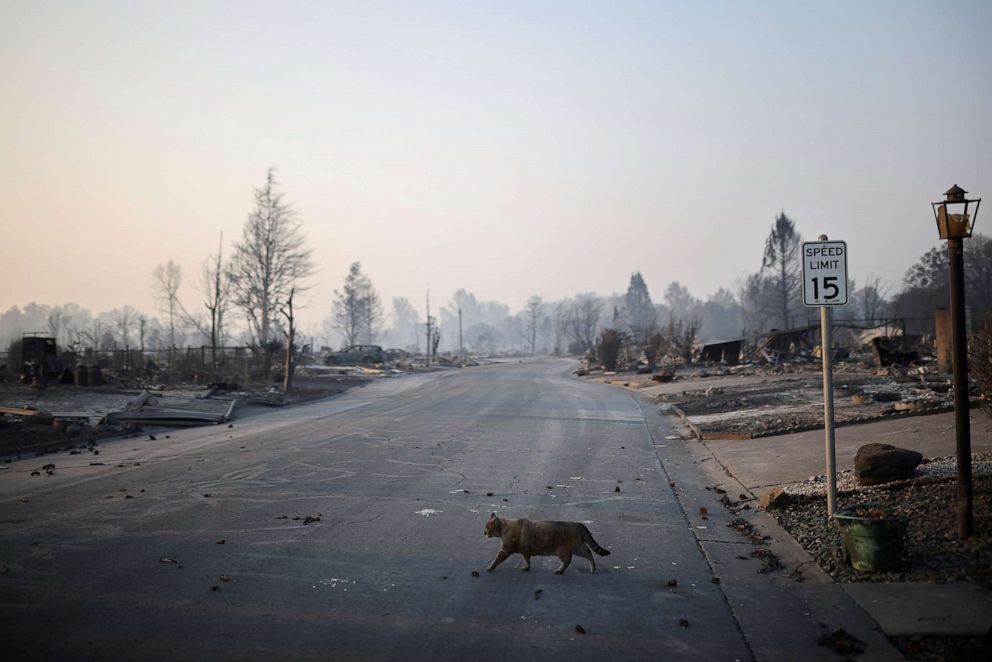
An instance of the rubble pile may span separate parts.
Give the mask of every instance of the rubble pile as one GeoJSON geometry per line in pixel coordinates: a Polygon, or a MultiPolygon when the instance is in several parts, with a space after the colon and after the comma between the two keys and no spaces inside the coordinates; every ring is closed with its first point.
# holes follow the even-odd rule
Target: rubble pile
{"type": "MultiPolygon", "coordinates": [[[[793,433],[820,428],[823,424],[822,374],[811,366],[792,377],[761,382],[683,390],[679,393],[658,395],[657,401],[670,406],[702,439],[746,439],[793,433]]],[[[849,366],[835,376],[834,399],[835,424],[839,426],[863,423],[890,417],[942,412],[953,409],[953,399],[946,376],[921,373],[903,375],[890,370],[874,371],[849,366]]]]}

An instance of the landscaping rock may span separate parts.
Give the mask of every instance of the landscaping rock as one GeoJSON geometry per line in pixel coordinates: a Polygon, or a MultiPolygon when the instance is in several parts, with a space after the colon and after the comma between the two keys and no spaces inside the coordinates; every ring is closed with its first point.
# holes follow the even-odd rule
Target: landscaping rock
{"type": "Polygon", "coordinates": [[[875,485],[910,478],[916,468],[922,460],[922,454],[916,451],[898,448],[888,444],[872,443],[860,447],[855,458],[855,471],[858,481],[862,485],[875,485]]]}

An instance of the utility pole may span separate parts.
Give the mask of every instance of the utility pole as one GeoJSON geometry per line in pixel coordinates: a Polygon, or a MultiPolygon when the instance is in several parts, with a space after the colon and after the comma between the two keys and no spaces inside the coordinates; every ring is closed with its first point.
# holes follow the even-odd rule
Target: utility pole
{"type": "Polygon", "coordinates": [[[460,306],[458,310],[459,320],[459,355],[460,359],[464,360],[463,340],[462,325],[462,309],[460,306]]]}
{"type": "Polygon", "coordinates": [[[431,356],[432,323],[430,311],[430,292],[428,287],[426,298],[426,366],[430,368],[431,356]]]}

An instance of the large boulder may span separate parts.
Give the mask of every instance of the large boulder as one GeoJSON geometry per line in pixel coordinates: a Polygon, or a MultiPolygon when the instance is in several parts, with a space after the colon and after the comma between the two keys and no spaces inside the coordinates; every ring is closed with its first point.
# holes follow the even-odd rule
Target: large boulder
{"type": "Polygon", "coordinates": [[[859,448],[855,458],[855,471],[858,482],[862,485],[876,485],[898,480],[906,479],[911,477],[915,469],[922,462],[922,454],[916,451],[898,448],[889,444],[871,443],[859,448]]]}

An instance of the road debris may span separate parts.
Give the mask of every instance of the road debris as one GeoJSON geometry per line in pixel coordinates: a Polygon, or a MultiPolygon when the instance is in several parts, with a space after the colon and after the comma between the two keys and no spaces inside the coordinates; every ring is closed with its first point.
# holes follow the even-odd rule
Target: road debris
{"type": "Polygon", "coordinates": [[[688,620],[684,618],[680,618],[678,621],[678,625],[683,628],[685,628],[689,627],[689,622],[688,620]]]}
{"type": "MultiPolygon", "coordinates": [[[[232,400],[226,412],[222,414],[218,413],[191,409],[159,407],[157,398],[146,389],[132,402],[127,405],[123,410],[106,414],[102,420],[103,424],[111,425],[118,424],[168,426],[196,426],[208,424],[228,423],[239,400],[232,400]]],[[[149,435],[150,440],[155,440],[154,435],[149,435]]]]}
{"type": "Polygon", "coordinates": [[[579,634],[586,634],[586,630],[580,624],[576,624],[574,630],[579,634]]]}
{"type": "Polygon", "coordinates": [[[159,561],[164,564],[172,564],[176,565],[178,569],[182,569],[183,565],[177,560],[170,557],[162,556],[159,561]]]}
{"type": "Polygon", "coordinates": [[[753,550],[750,554],[751,557],[761,559],[763,565],[757,572],[762,574],[783,568],[780,559],[770,550],[766,548],[753,550]]]}
{"type": "Polygon", "coordinates": [[[846,656],[859,655],[865,652],[866,648],[866,644],[852,635],[842,628],[826,631],[817,639],[818,646],[824,646],[836,654],[846,656]]]}

